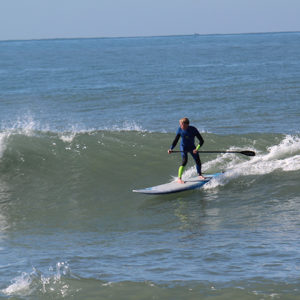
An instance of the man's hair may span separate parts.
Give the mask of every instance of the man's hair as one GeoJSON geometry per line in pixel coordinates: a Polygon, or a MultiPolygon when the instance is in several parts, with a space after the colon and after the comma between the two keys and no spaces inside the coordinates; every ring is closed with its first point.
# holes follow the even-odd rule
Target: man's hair
{"type": "Polygon", "coordinates": [[[180,119],[180,123],[181,122],[185,124],[188,124],[189,126],[189,119],[185,117],[185,118],[180,119]]]}

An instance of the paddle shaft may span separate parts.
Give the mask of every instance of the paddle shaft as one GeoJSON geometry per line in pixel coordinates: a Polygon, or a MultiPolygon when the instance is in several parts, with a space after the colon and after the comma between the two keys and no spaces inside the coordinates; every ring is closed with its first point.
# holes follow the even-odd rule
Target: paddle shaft
{"type": "MultiPolygon", "coordinates": [[[[196,151],[199,153],[235,153],[242,154],[248,156],[255,156],[255,152],[246,150],[247,151],[218,151],[214,150],[212,151],[196,151]]],[[[172,152],[176,153],[185,152],[189,152],[187,151],[173,151],[172,149],[172,152]]]]}

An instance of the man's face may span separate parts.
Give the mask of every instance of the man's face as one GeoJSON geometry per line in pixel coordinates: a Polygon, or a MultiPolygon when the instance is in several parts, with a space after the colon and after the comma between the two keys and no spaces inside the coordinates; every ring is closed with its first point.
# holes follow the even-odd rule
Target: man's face
{"type": "Polygon", "coordinates": [[[187,123],[181,122],[180,123],[180,127],[182,130],[186,130],[187,129],[189,125],[187,123]]]}

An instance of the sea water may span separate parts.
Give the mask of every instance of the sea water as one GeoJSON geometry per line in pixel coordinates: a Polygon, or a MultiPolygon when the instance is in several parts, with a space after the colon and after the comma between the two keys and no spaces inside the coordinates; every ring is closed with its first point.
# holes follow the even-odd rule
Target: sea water
{"type": "MultiPolygon", "coordinates": [[[[11,41],[0,41],[0,298],[28,299],[298,299],[300,294],[300,137],[299,128],[300,106],[300,33],[287,33],[129,38],[11,41]],[[204,173],[225,172],[223,176],[197,190],[164,196],[150,196],[131,193],[132,189],[148,187],[174,180],[181,160],[180,154],[167,154],[178,127],[178,119],[189,116],[192,125],[197,126],[205,141],[202,150],[249,150],[257,152],[255,158],[237,154],[201,154],[204,173]]],[[[184,174],[184,179],[197,174],[191,158],[184,174]]]]}

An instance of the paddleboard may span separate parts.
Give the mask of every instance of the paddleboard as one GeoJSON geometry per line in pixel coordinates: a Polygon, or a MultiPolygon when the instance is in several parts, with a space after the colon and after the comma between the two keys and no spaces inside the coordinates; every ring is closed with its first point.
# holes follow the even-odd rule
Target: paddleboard
{"type": "Polygon", "coordinates": [[[199,188],[210,181],[211,179],[221,175],[222,173],[216,173],[214,174],[204,175],[205,179],[200,181],[199,176],[195,177],[193,177],[184,181],[184,184],[174,181],[164,184],[146,188],[142,189],[133,190],[133,192],[139,193],[156,195],[161,194],[167,194],[180,192],[199,188]]]}

